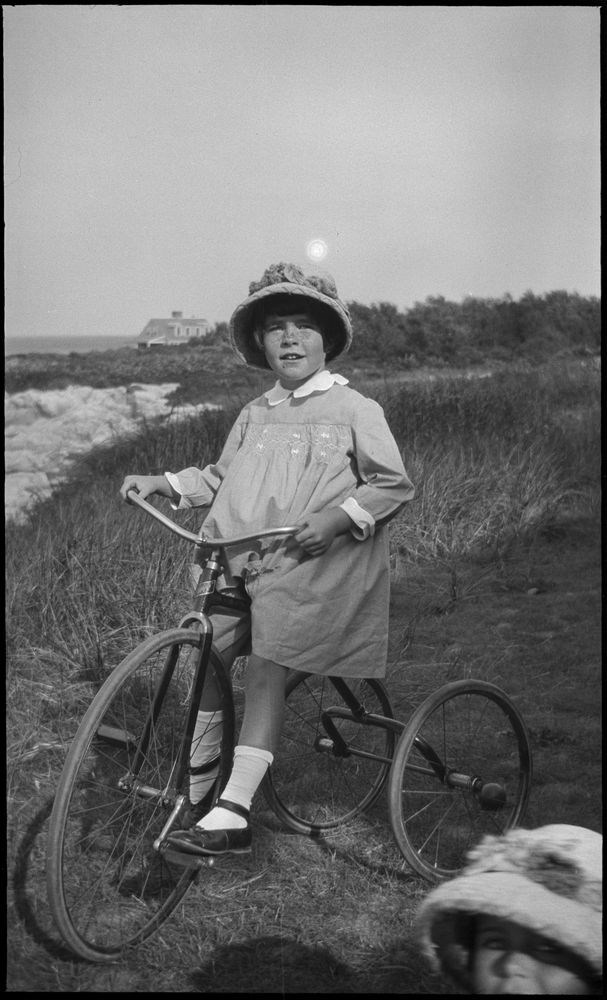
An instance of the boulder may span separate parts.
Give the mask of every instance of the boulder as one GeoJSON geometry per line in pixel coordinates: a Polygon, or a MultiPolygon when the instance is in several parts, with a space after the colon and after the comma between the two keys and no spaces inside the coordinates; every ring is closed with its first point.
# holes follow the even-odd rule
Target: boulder
{"type": "Polygon", "coordinates": [[[61,482],[74,459],[97,446],[135,432],[142,421],[160,417],[168,419],[181,419],[202,410],[220,408],[212,404],[193,406],[173,407],[166,398],[179,387],[179,383],[166,383],[155,385],[132,385],[98,390],[88,386],[71,386],[63,390],[28,390],[13,394],[5,394],[5,516],[7,520],[20,520],[28,508],[40,498],[49,496],[53,485],[61,482]]]}

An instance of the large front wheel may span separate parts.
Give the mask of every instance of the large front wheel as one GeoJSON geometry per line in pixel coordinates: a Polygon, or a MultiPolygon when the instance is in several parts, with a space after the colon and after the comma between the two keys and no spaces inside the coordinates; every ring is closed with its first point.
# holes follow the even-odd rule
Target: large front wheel
{"type": "MultiPolygon", "coordinates": [[[[142,642],[112,673],[94,698],[73,740],[61,775],[50,820],[47,855],[47,888],[51,913],[67,945],[80,957],[94,961],[111,961],[152,934],[177,906],[195,875],[195,870],[172,867],[153,846],[177,805],[187,806],[190,746],[184,738],[195,670],[200,658],[200,637],[194,629],[172,629],[142,642]]],[[[219,657],[212,650],[207,668],[223,695],[222,773],[226,778],[231,766],[233,742],[233,710],[230,685],[219,657]]]]}
{"type": "Polygon", "coordinates": [[[521,822],[528,800],[532,770],[531,748],[526,727],[516,707],[503,691],[488,682],[464,680],[445,685],[423,702],[413,714],[397,744],[389,782],[390,819],[394,835],[402,854],[415,871],[434,882],[451,877],[461,869],[467,852],[485,834],[500,834],[521,822]]]}
{"type": "Polygon", "coordinates": [[[388,776],[395,743],[394,730],[373,720],[373,716],[393,719],[392,707],[383,684],[376,680],[344,679],[298,674],[291,678],[287,687],[285,717],[278,751],[264,781],[264,793],[269,804],[286,826],[298,833],[314,835],[336,828],[372,805],[381,793],[388,776]]]}

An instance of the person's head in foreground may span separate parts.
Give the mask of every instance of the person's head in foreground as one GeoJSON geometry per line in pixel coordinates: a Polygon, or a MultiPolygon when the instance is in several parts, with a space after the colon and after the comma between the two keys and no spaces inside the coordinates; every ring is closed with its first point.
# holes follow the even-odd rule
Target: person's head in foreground
{"type": "Polygon", "coordinates": [[[347,306],[339,299],[333,278],[327,273],[320,275],[305,275],[297,265],[281,263],[267,268],[260,281],[250,283],[248,298],[238,306],[230,320],[230,334],[232,346],[241,360],[254,367],[273,370],[277,374],[282,385],[290,389],[295,388],[323,369],[327,363],[349,348],[353,336],[347,306]]]}
{"type": "Polygon", "coordinates": [[[430,891],[417,913],[417,933],[424,953],[435,970],[444,973],[463,993],[485,995],[501,994],[602,995],[602,835],[582,827],[554,824],[532,830],[514,829],[499,837],[486,836],[469,854],[469,861],[460,875],[430,891]]]}

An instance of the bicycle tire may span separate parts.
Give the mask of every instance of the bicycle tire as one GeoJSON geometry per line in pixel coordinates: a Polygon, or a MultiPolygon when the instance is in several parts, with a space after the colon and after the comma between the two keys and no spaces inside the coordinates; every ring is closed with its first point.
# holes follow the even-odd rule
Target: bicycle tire
{"type": "MultiPolygon", "coordinates": [[[[279,746],[273,763],[264,779],[263,789],[266,800],[277,816],[290,830],[309,836],[318,836],[349,821],[376,801],[387,781],[396,740],[393,730],[357,722],[328,677],[298,674],[288,680],[285,715],[279,746]],[[332,719],[340,735],[353,752],[348,757],[337,754],[321,717],[324,710],[335,706],[344,710],[347,717],[332,719]],[[357,750],[374,756],[369,758],[356,755],[357,750]]],[[[346,683],[369,713],[394,718],[387,691],[380,680],[347,678],[346,683]]]]}
{"type": "Polygon", "coordinates": [[[499,835],[521,822],[527,805],[532,774],[532,753],[526,725],[511,699],[499,688],[489,682],[463,680],[444,685],[417,708],[398,741],[390,774],[388,794],[391,826],[399,849],[410,866],[429,881],[438,882],[454,876],[462,868],[468,850],[485,834],[499,835]],[[442,778],[431,764],[430,746],[447,770],[442,778]],[[467,776],[471,781],[458,786],[449,783],[458,780],[458,775],[467,776]]]}
{"type": "MultiPolygon", "coordinates": [[[[193,670],[200,654],[200,634],[193,628],[175,628],[144,640],[114,669],[96,695],[83,718],[66,757],[51,813],[47,852],[47,892],[51,913],[65,942],[78,957],[97,962],[113,961],[147,938],[173,913],[198,871],[169,865],[152,846],[168,819],[180,793],[188,798],[188,760],[178,768],[179,750],[186,727],[193,670]],[[175,665],[149,733],[149,743],[137,774],[140,791],[118,785],[132,771],[148,711],[165,664],[172,656],[175,665]],[[145,788],[158,790],[162,795],[141,797],[145,788]]],[[[218,654],[211,648],[207,669],[213,673],[223,697],[224,720],[217,794],[227,780],[231,768],[234,736],[234,714],[230,682],[218,654]]]]}

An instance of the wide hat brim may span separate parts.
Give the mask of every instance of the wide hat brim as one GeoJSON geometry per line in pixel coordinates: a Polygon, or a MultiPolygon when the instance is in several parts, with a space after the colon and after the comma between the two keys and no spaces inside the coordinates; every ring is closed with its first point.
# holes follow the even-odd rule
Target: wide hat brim
{"type": "Polygon", "coordinates": [[[270,367],[262,350],[255,340],[254,331],[256,307],[260,301],[275,297],[304,297],[320,303],[326,308],[327,330],[331,344],[325,359],[330,361],[349,349],[352,339],[352,330],[348,311],[340,300],[325,294],[308,284],[299,284],[288,281],[269,285],[256,291],[245,299],[235,310],[230,319],[229,332],[231,345],[238,357],[249,365],[269,371],[270,367]]]}
{"type": "Polygon", "coordinates": [[[557,943],[584,960],[597,976],[602,976],[602,913],[574,899],[558,895],[541,885],[513,872],[481,872],[461,876],[434,889],[422,904],[417,916],[417,935],[423,952],[435,970],[447,974],[464,990],[471,990],[468,947],[457,933],[457,926],[463,917],[484,914],[517,923],[557,943]]]}

